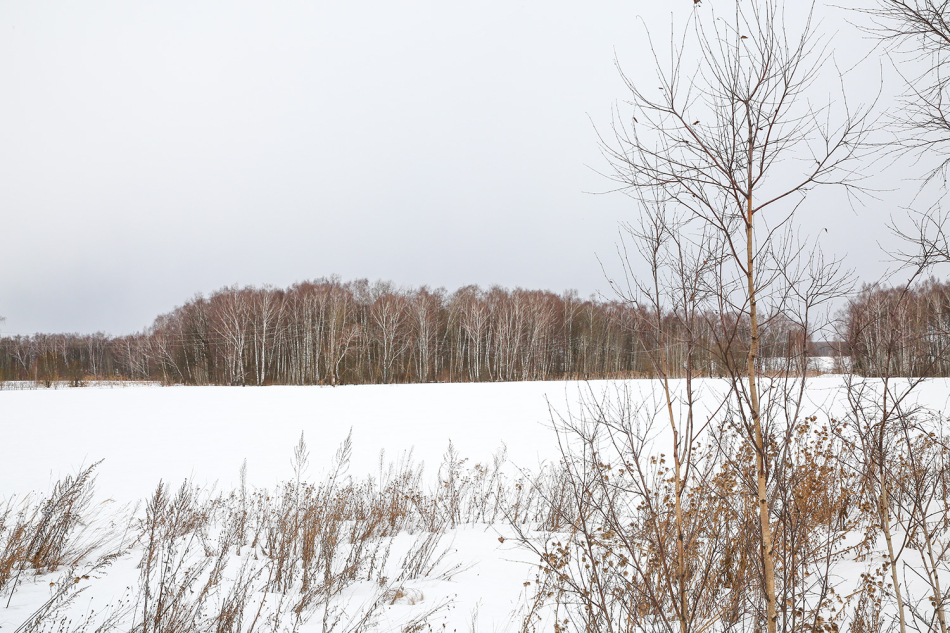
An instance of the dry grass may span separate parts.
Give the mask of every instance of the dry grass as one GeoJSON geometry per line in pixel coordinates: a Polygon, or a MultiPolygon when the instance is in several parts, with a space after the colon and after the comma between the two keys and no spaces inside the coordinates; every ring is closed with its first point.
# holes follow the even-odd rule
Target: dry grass
{"type": "Polygon", "coordinates": [[[102,531],[96,523],[97,515],[103,511],[102,506],[93,508],[94,473],[99,461],[83,469],[75,475],[68,476],[56,482],[50,494],[45,497],[29,495],[18,501],[14,498],[0,504],[0,595],[7,595],[7,606],[23,577],[53,572],[64,567],[74,567],[111,542],[111,535],[102,531]]]}
{"type": "Polygon", "coordinates": [[[349,438],[341,445],[328,472],[317,482],[308,477],[308,448],[302,436],[293,453],[293,476],[273,490],[248,488],[243,465],[239,488],[225,493],[201,489],[186,481],[173,490],[161,481],[131,521],[131,545],[123,544],[118,530],[99,532],[106,523],[92,504],[95,465],[57,483],[48,498],[6,502],[0,514],[0,590],[12,597],[19,575],[58,574],[52,596],[16,632],[101,633],[118,629],[142,633],[242,633],[294,631],[313,621],[325,632],[365,631],[373,627],[384,607],[393,604],[425,605],[416,617],[402,626],[405,631],[424,630],[429,619],[448,608],[448,602],[426,600],[421,591],[408,585],[425,578],[449,580],[460,568],[445,561],[452,544],[446,533],[457,526],[515,521],[522,525],[554,525],[549,499],[558,499],[564,484],[550,470],[537,475],[509,474],[502,453],[488,466],[468,463],[450,444],[434,483],[424,486],[423,468],[408,456],[394,463],[381,463],[378,476],[360,480],[347,474],[352,446],[349,438]],[[75,583],[130,552],[138,559],[138,581],[126,598],[101,611],[75,620],[75,601],[92,580],[75,583]],[[358,586],[372,587],[374,599],[353,604],[349,593],[358,586]]]}
{"type": "MultiPolygon", "coordinates": [[[[241,484],[233,491],[202,490],[187,481],[173,490],[161,482],[130,524],[132,547],[118,534],[104,531],[100,507],[93,504],[93,466],[56,484],[48,497],[6,501],[0,514],[1,590],[11,599],[19,581],[45,573],[52,578],[51,596],[14,633],[102,633],[119,630],[141,633],[293,633],[306,626],[339,633],[372,631],[389,605],[413,605],[416,615],[399,630],[422,631],[451,604],[431,599],[419,589],[419,581],[451,579],[459,567],[447,562],[451,529],[467,525],[507,524],[521,534],[517,541],[536,552],[542,567],[525,589],[524,609],[507,623],[511,630],[659,631],[681,633],[674,607],[676,536],[671,469],[660,454],[636,448],[641,435],[630,417],[631,427],[613,425],[614,438],[605,443],[605,419],[561,429],[574,435],[562,463],[533,474],[513,471],[500,453],[490,465],[470,464],[450,445],[433,482],[426,486],[421,466],[408,457],[380,466],[378,476],[361,480],[348,475],[351,441],[342,444],[328,472],[316,482],[308,476],[308,449],[302,437],[293,454],[293,476],[272,490],[248,488],[242,467],[241,484]],[[137,562],[138,581],[125,598],[98,613],[76,616],[76,598],[116,558],[132,555],[137,562]]],[[[837,601],[834,572],[836,562],[868,556],[880,531],[876,506],[853,497],[865,485],[846,425],[809,418],[790,437],[771,488],[779,588],[788,608],[780,610],[785,631],[883,633],[891,628],[892,597],[883,571],[869,572],[856,593],[837,601]],[[857,544],[849,536],[868,534],[857,544]]],[[[754,505],[748,477],[755,455],[723,424],[696,453],[683,508],[692,621],[686,632],[755,630],[762,619],[754,505]]],[[[950,503],[950,448],[930,432],[919,434],[914,461],[906,457],[892,465],[893,511],[906,525],[911,550],[925,552],[928,540],[942,548],[925,574],[946,575],[949,525],[943,518],[950,503]]],[[[923,630],[945,598],[931,590],[913,596],[914,617],[923,630]]]]}

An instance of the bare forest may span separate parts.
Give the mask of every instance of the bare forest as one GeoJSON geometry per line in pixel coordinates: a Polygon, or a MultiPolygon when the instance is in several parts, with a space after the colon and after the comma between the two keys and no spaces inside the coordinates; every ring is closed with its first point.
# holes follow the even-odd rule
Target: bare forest
{"type": "MultiPolygon", "coordinates": [[[[581,299],[574,293],[467,287],[450,294],[442,290],[400,289],[386,283],[348,282],[326,279],[296,284],[290,288],[227,288],[192,300],[161,317],[145,333],[119,337],[96,334],[41,334],[0,338],[0,380],[36,382],[41,385],[65,380],[77,385],[96,380],[153,380],[169,384],[294,385],[591,379],[656,376],[650,358],[655,349],[663,349],[668,367],[690,369],[704,376],[725,376],[729,365],[744,361],[748,349],[717,347],[715,330],[725,319],[737,333],[748,328],[748,319],[737,313],[724,317],[711,311],[694,324],[697,348],[687,357],[682,347],[669,344],[683,338],[684,315],[665,310],[658,331],[646,309],[620,300],[581,299]]],[[[841,315],[843,328],[833,341],[817,341],[798,324],[783,318],[769,319],[762,333],[761,358],[852,356],[857,371],[874,373],[872,359],[886,353],[889,346],[897,346],[893,361],[901,374],[950,376],[950,361],[941,355],[950,322],[950,284],[931,280],[900,301],[899,309],[887,310],[899,290],[869,286],[849,300],[841,315]],[[901,340],[888,340],[886,333],[900,330],[901,340]]]]}

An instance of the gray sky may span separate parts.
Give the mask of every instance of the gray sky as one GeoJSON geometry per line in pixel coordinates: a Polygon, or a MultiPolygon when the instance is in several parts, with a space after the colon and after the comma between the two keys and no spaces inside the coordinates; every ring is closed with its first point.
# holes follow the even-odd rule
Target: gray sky
{"type": "MultiPolygon", "coordinates": [[[[680,25],[692,9],[691,0],[570,2],[563,0],[456,3],[443,0],[262,2],[121,2],[8,2],[0,5],[0,210],[5,238],[0,289],[1,332],[74,331],[133,332],[195,294],[232,284],[283,284],[337,273],[343,278],[389,279],[400,285],[456,288],[469,283],[592,292],[609,290],[595,254],[612,263],[618,221],[632,219],[635,208],[623,195],[591,195],[612,186],[593,169],[605,169],[592,123],[606,131],[613,105],[626,95],[613,63],[615,51],[627,73],[650,73],[643,24],[648,24],[655,40],[664,41],[672,19],[680,25]]],[[[804,218],[807,231],[827,228],[831,248],[870,279],[881,271],[875,240],[884,238],[883,222],[902,196],[898,191],[854,215],[837,196],[818,197],[804,218]]],[[[844,22],[843,11],[819,9],[844,65],[870,46],[844,22]]],[[[858,97],[874,94],[879,71],[873,62],[856,76],[858,97]]]]}

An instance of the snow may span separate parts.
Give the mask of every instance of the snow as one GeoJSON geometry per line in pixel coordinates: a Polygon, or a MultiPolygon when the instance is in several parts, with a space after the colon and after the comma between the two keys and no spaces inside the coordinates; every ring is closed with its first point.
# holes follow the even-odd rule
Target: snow
{"type": "MultiPolygon", "coordinates": [[[[582,401],[625,393],[650,407],[660,404],[659,382],[647,380],[620,381],[389,385],[325,387],[165,387],[141,385],[119,389],[101,387],[0,391],[0,410],[3,416],[3,458],[0,462],[0,502],[21,497],[28,492],[46,493],[55,480],[99,459],[96,500],[113,499],[116,517],[129,517],[121,507],[145,499],[162,479],[174,489],[184,478],[228,492],[238,485],[239,467],[247,459],[249,486],[270,489],[292,476],[292,450],[303,432],[310,451],[310,476],[321,478],[342,441],[352,432],[353,454],[348,471],[358,478],[378,473],[381,451],[389,462],[410,454],[432,476],[438,469],[450,441],[461,456],[486,465],[503,448],[510,463],[531,472],[559,458],[558,440],[552,429],[552,415],[580,414],[582,401]]],[[[448,530],[438,545],[448,552],[435,573],[408,581],[388,597],[371,630],[399,630],[425,610],[444,605],[428,622],[434,631],[518,630],[538,561],[516,544],[512,527],[501,524],[466,524],[448,530]]],[[[73,618],[131,599],[139,577],[139,553],[121,557],[109,570],[80,581],[85,590],[70,608],[73,618]]],[[[0,631],[12,631],[50,597],[61,574],[53,573],[27,579],[14,595],[9,609],[0,608],[0,631]]],[[[825,375],[809,379],[803,415],[836,416],[843,414],[843,376],[825,375]]],[[[950,378],[925,381],[915,392],[920,403],[945,411],[950,403],[950,378]]],[[[381,595],[378,582],[361,581],[347,588],[341,606],[355,613],[381,595]]],[[[696,381],[706,412],[714,411],[727,386],[723,380],[696,381]]],[[[394,539],[390,567],[411,547],[416,535],[400,534],[394,539]]],[[[853,583],[864,566],[842,566],[853,583]]],[[[227,570],[233,575],[240,561],[236,557],[227,570]]],[[[674,392],[682,389],[682,382],[673,381],[674,392]]],[[[315,624],[301,630],[321,630],[315,624]]]]}
{"type": "MultiPolygon", "coordinates": [[[[557,445],[551,426],[548,402],[575,404],[588,387],[577,382],[518,383],[446,384],[316,387],[174,387],[138,386],[119,389],[99,387],[0,391],[0,405],[4,418],[4,459],[0,461],[0,501],[31,492],[46,493],[57,479],[101,459],[96,482],[97,499],[112,498],[115,508],[147,498],[161,479],[174,489],[185,477],[202,486],[230,490],[237,485],[240,466],[247,459],[249,485],[274,488],[278,482],[292,477],[292,450],[303,432],[310,452],[308,474],[320,479],[338,447],[351,431],[354,450],[349,472],[360,477],[378,472],[381,450],[390,462],[409,454],[434,475],[450,442],[471,462],[489,463],[499,451],[506,448],[510,462],[535,471],[543,462],[558,458],[557,445]]],[[[504,538],[514,536],[505,525],[465,525],[448,531],[439,547],[450,547],[443,565],[460,570],[449,580],[426,578],[406,582],[407,595],[388,603],[379,615],[378,630],[397,630],[422,610],[446,604],[428,623],[446,624],[446,630],[469,630],[474,619],[485,630],[504,630],[517,616],[527,594],[524,584],[537,562],[504,538]]],[[[82,592],[71,609],[74,618],[130,599],[140,573],[135,567],[140,554],[123,557],[105,576],[81,580],[82,592]]],[[[15,592],[10,609],[0,609],[0,630],[12,629],[50,598],[60,574],[52,573],[32,579],[15,592]]],[[[349,589],[341,607],[357,613],[380,592],[374,583],[363,582],[349,589]]]]}
{"type": "MultiPolygon", "coordinates": [[[[4,422],[4,459],[0,461],[0,493],[46,491],[56,479],[94,461],[105,460],[98,470],[97,491],[107,497],[126,502],[142,499],[152,491],[159,480],[175,485],[187,478],[205,486],[216,483],[225,490],[235,486],[241,464],[247,459],[249,482],[263,488],[289,476],[292,449],[303,432],[311,453],[310,464],[326,465],[352,428],[354,449],[350,473],[370,475],[378,470],[380,450],[392,461],[408,450],[431,471],[437,468],[450,441],[471,462],[489,463],[496,452],[506,448],[509,462],[530,470],[559,457],[557,442],[551,430],[551,412],[579,411],[581,399],[610,397],[626,389],[639,401],[660,402],[659,384],[651,380],[620,381],[417,384],[406,385],[225,387],[139,386],[116,389],[98,387],[0,391],[0,406],[4,422]]],[[[830,375],[809,379],[807,414],[830,411],[841,389],[843,377],[830,375]]],[[[920,389],[926,403],[939,407],[947,405],[948,381],[926,382],[920,389]]],[[[705,404],[713,411],[725,387],[724,380],[697,380],[705,404]]]]}
{"type": "Polygon", "coordinates": [[[249,482],[263,487],[289,476],[292,450],[303,431],[311,453],[310,464],[325,466],[352,428],[354,451],[351,473],[375,474],[381,449],[393,460],[406,450],[433,469],[438,466],[450,440],[471,461],[489,462],[494,453],[506,446],[512,462],[528,469],[557,456],[557,446],[550,428],[547,397],[556,405],[577,401],[583,385],[577,383],[549,382],[508,383],[383,385],[324,387],[133,387],[122,389],[83,388],[1,392],[0,399],[4,420],[5,459],[0,462],[0,492],[46,491],[54,480],[81,466],[104,458],[96,485],[101,494],[123,501],[134,501],[148,495],[160,479],[175,483],[187,478],[228,489],[235,485],[242,461],[247,458],[249,482]]]}

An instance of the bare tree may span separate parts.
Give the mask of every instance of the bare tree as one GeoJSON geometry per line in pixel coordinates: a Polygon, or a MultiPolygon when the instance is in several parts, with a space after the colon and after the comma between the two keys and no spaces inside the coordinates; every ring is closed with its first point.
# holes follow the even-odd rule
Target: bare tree
{"type": "MultiPolygon", "coordinates": [[[[814,105],[808,94],[828,59],[825,45],[813,33],[810,14],[802,25],[789,24],[777,1],[739,2],[727,21],[713,14],[696,13],[692,27],[677,46],[674,42],[669,60],[661,60],[654,47],[656,80],[647,82],[624,75],[633,111],[629,123],[615,122],[613,138],[601,144],[613,168],[612,176],[621,188],[646,203],[646,211],[670,205],[686,214],[684,230],[703,236],[721,256],[715,269],[722,350],[727,353],[739,347],[746,350],[744,368],[729,367],[741,435],[755,453],[755,475],[764,615],[769,633],[775,633],[778,615],[773,535],[770,502],[770,463],[778,452],[762,404],[760,346],[763,323],[785,310],[796,281],[785,275],[802,256],[793,234],[795,213],[809,192],[822,185],[836,185],[854,194],[861,179],[852,167],[863,155],[870,124],[867,108],[851,108],[843,95],[838,107],[814,105]]],[[[825,279],[813,287],[809,303],[830,299],[842,290],[836,280],[825,279]]],[[[784,410],[784,419],[794,419],[795,411],[784,410]]],[[[822,261],[811,259],[812,270],[822,261]]]]}
{"type": "Polygon", "coordinates": [[[892,121],[898,142],[893,147],[938,163],[925,174],[925,181],[941,175],[945,183],[950,160],[950,61],[950,3],[946,0],[877,0],[874,6],[857,10],[870,18],[870,23],[863,25],[864,29],[880,39],[904,80],[905,89],[892,113],[892,121]]]}

